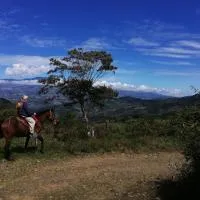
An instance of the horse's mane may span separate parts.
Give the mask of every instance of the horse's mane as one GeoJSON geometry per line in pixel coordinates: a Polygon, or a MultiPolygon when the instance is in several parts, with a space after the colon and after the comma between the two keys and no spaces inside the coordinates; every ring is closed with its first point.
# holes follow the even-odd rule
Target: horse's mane
{"type": "Polygon", "coordinates": [[[54,110],[50,108],[46,108],[37,112],[37,115],[41,115],[51,110],[53,111],[54,110]]]}

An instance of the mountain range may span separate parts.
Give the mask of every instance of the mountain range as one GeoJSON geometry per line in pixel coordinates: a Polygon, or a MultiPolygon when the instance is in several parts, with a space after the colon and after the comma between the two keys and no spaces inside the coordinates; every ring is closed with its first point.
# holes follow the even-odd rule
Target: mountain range
{"type": "MultiPolygon", "coordinates": [[[[90,114],[90,118],[97,121],[101,121],[107,119],[126,119],[134,117],[147,116],[161,116],[175,113],[180,110],[190,106],[195,106],[200,107],[200,95],[198,94],[191,96],[183,97],[179,98],[163,96],[158,95],[158,99],[154,93],[149,93],[145,94],[137,93],[132,93],[132,91],[119,91],[119,97],[111,100],[107,101],[104,107],[100,109],[92,108],[92,112],[90,114]],[[141,98],[135,98],[139,96],[141,98]]],[[[10,83],[0,83],[0,107],[5,108],[10,106],[14,108],[13,104],[10,104],[10,102],[14,102],[22,96],[20,95],[26,94],[30,97],[29,102],[33,105],[32,110],[39,109],[43,107],[55,105],[57,111],[60,116],[64,116],[69,112],[73,112],[77,113],[77,116],[80,116],[80,109],[78,105],[73,105],[68,102],[65,97],[59,96],[48,104],[46,100],[50,96],[41,96],[37,94],[41,86],[37,85],[25,85],[10,83]]]]}
{"type": "MultiPolygon", "coordinates": [[[[25,94],[29,96],[34,96],[38,95],[38,92],[41,86],[38,83],[37,85],[37,80],[38,80],[44,77],[33,77],[35,78],[16,79],[0,79],[0,97],[5,98],[12,100],[14,100],[18,99],[21,95],[25,94]]],[[[128,96],[136,98],[145,99],[149,99],[147,100],[154,99],[165,99],[170,98],[170,96],[166,96],[155,92],[137,91],[125,90],[118,90],[119,94],[119,97],[128,96]]]]}

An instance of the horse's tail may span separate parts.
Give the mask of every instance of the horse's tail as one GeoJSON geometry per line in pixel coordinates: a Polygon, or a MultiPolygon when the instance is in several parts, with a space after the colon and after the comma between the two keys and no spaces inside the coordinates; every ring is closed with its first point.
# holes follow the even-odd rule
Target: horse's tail
{"type": "Polygon", "coordinates": [[[9,117],[8,119],[4,120],[0,120],[0,138],[3,138],[4,137],[4,133],[3,133],[5,129],[8,129],[11,123],[11,119],[16,118],[13,116],[9,117]]]}
{"type": "Polygon", "coordinates": [[[4,121],[0,121],[0,138],[3,138],[3,135],[1,126],[3,122],[4,121]]]}

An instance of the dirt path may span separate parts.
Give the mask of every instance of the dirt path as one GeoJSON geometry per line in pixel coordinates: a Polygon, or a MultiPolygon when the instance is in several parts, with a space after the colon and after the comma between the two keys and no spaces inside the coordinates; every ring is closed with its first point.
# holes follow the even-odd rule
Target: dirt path
{"type": "Polygon", "coordinates": [[[148,154],[122,154],[118,153],[112,154],[96,155],[80,157],[67,158],[63,160],[48,160],[46,161],[22,159],[11,163],[9,162],[0,162],[0,200],[16,200],[55,199],[99,200],[124,199],[128,200],[131,199],[150,199],[149,188],[145,190],[145,186],[152,187],[151,183],[159,179],[175,176],[176,170],[182,165],[183,157],[180,153],[174,152],[160,152],[162,153],[148,154]]]}

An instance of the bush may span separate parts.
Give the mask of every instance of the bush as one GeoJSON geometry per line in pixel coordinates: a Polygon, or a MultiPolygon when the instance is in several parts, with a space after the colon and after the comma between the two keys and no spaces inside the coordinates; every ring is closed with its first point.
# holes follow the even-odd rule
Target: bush
{"type": "Polygon", "coordinates": [[[104,123],[94,123],[89,126],[94,128],[94,137],[88,136],[88,130],[85,123],[76,118],[72,113],[68,113],[68,115],[62,118],[59,127],[55,129],[54,135],[57,139],[59,141],[63,142],[65,146],[65,149],[71,153],[76,152],[97,152],[134,150],[134,151],[143,149],[144,150],[161,150],[169,148],[177,149],[181,148],[182,142],[179,138],[179,131],[176,130],[176,126],[174,126],[174,130],[172,130],[172,122],[175,120],[167,119],[147,119],[143,118],[131,119],[121,122],[113,122],[107,121],[104,123]]]}
{"type": "Polygon", "coordinates": [[[199,123],[200,115],[200,110],[194,107],[195,108],[188,108],[181,112],[177,114],[176,120],[174,121],[178,130],[179,130],[182,135],[182,139],[185,145],[184,152],[185,157],[187,162],[183,166],[180,173],[175,181],[169,181],[160,186],[160,196],[163,196],[163,199],[168,199],[172,200],[179,199],[197,199],[200,194],[199,188],[200,182],[200,125],[200,121],[199,123]],[[166,197],[171,196],[168,198],[166,197]]]}
{"type": "Polygon", "coordinates": [[[0,121],[1,121],[8,118],[12,116],[16,116],[16,110],[12,108],[8,108],[6,109],[2,109],[0,112],[0,121]]]}

